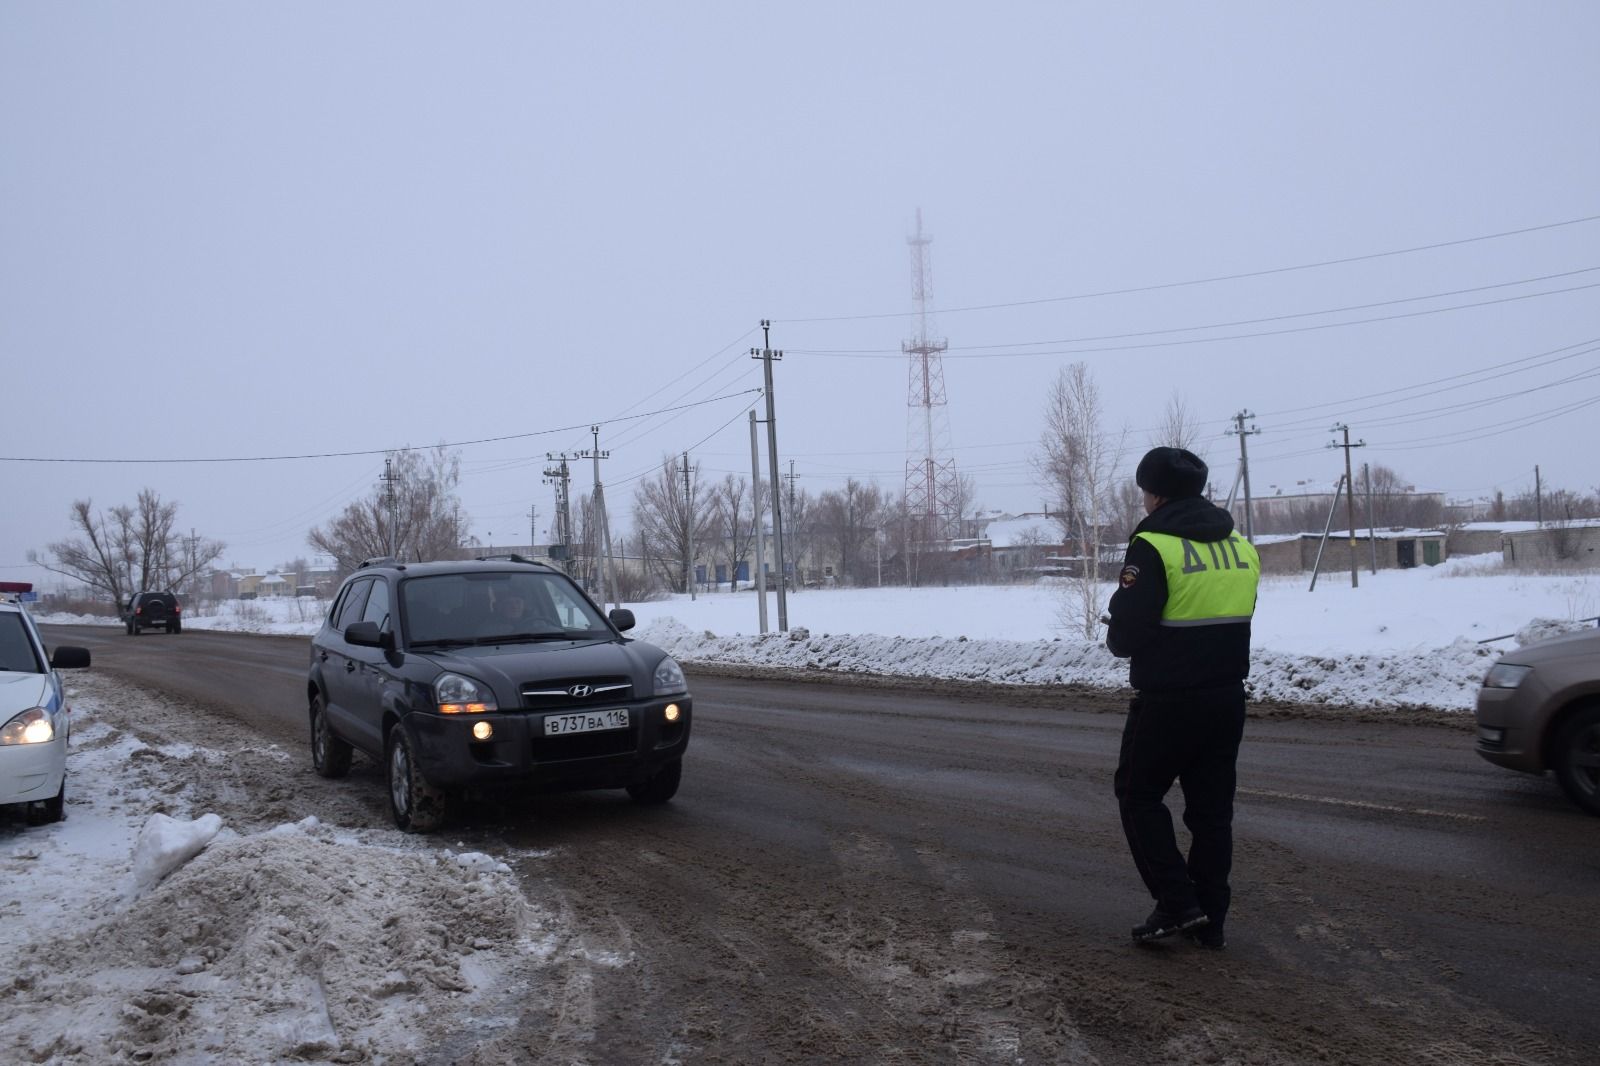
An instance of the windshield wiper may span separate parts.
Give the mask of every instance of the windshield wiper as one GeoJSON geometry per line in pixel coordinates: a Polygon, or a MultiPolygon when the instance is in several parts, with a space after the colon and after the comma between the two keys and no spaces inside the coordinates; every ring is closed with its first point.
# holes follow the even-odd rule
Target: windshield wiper
{"type": "Polygon", "coordinates": [[[412,649],[424,647],[452,647],[471,646],[482,642],[476,638],[438,638],[425,640],[416,640],[409,643],[412,649]]]}
{"type": "Polygon", "coordinates": [[[480,637],[477,643],[508,643],[533,642],[571,639],[568,633],[564,631],[542,631],[538,632],[523,632],[494,636],[480,637]]]}

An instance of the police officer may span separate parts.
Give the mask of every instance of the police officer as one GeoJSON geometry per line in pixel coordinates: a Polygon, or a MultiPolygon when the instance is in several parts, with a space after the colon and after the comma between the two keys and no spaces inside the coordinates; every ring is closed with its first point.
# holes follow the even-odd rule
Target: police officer
{"type": "Polygon", "coordinates": [[[1234,531],[1232,515],[1202,497],[1208,471],[1204,462],[1188,450],[1162,446],[1149,451],[1138,465],[1135,481],[1143,491],[1146,516],[1134,530],[1109,608],[1108,648],[1115,656],[1130,658],[1130,683],[1133,690],[1114,782],[1122,823],[1135,864],[1156,904],[1152,914],[1132,931],[1135,942],[1148,942],[1184,931],[1206,947],[1225,947],[1224,924],[1229,907],[1236,758],[1243,732],[1251,621],[1257,594],[1259,559],[1251,544],[1234,531]],[[1181,786],[1191,845],[1187,859],[1180,852],[1165,797],[1176,780],[1181,786]]]}

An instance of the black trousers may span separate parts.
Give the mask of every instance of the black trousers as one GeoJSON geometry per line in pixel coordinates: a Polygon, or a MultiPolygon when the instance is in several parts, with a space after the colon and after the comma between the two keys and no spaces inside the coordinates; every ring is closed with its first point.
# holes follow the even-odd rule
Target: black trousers
{"type": "Polygon", "coordinates": [[[1137,694],[1130,703],[1114,785],[1123,827],[1137,868],[1158,907],[1174,914],[1198,904],[1217,927],[1225,920],[1231,896],[1228,880],[1232,863],[1232,826],[1237,756],[1246,715],[1244,689],[1242,684],[1215,689],[1137,694]],[[1176,780],[1184,796],[1184,820],[1193,840],[1186,860],[1179,850],[1171,815],[1164,800],[1176,780]]]}

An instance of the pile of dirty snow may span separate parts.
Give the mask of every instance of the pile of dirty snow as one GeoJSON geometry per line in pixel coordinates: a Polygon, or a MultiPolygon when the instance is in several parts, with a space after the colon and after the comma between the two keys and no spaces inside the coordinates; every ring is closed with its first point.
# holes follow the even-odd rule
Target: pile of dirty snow
{"type": "Polygon", "coordinates": [[[374,822],[338,790],[301,798],[354,824],[340,829],[312,815],[278,825],[262,824],[251,791],[266,774],[283,775],[282,752],[261,749],[257,737],[209,718],[204,749],[173,739],[193,735],[194,711],[86,672],[70,677],[74,737],[69,761],[68,820],[31,828],[16,818],[0,826],[0,1061],[81,1064],[148,1062],[414,1061],[471,1033],[471,1044],[514,1025],[529,998],[543,994],[560,934],[551,916],[528,902],[508,864],[487,854],[443,849],[374,822]]]}

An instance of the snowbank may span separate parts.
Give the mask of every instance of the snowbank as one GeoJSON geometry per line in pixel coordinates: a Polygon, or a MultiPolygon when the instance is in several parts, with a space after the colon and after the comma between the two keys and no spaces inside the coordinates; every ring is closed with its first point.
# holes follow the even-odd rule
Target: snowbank
{"type": "MultiPolygon", "coordinates": [[[[1426,707],[1463,711],[1472,708],[1479,681],[1493,657],[1539,635],[1600,614],[1600,575],[1504,572],[1498,556],[1466,556],[1433,567],[1361,573],[1359,587],[1351,588],[1347,571],[1324,573],[1313,593],[1307,575],[1269,577],[1263,580],[1254,629],[1251,687],[1257,695],[1282,700],[1374,707],[1426,707]]],[[[688,661],[1021,684],[1072,683],[1120,689],[1126,682],[1126,667],[1066,623],[1066,595],[1058,583],[1008,586],[804,590],[788,596],[789,634],[760,636],[756,595],[748,588],[629,605],[639,620],[638,634],[688,661]]],[[[187,628],[309,635],[319,627],[328,604],[306,598],[225,603],[217,613],[186,617],[187,628]]],[[[770,626],[776,629],[776,597],[768,593],[770,626]]],[[[45,616],[40,621],[70,623],[73,619],[45,616]]]]}
{"type": "Polygon", "coordinates": [[[374,824],[358,789],[322,787],[318,778],[283,789],[283,755],[243,728],[212,720],[205,748],[193,745],[193,710],[87,672],[70,678],[74,734],[69,758],[68,821],[28,828],[19,819],[0,821],[0,995],[0,1061],[90,1066],[108,1062],[406,1062],[448,1058],[463,1029],[475,1045],[513,1027],[528,1002],[559,991],[564,931],[558,919],[561,898],[530,902],[506,861],[477,851],[458,852],[374,824]],[[355,828],[336,828],[313,816],[272,824],[283,802],[318,809],[355,828]]]}

